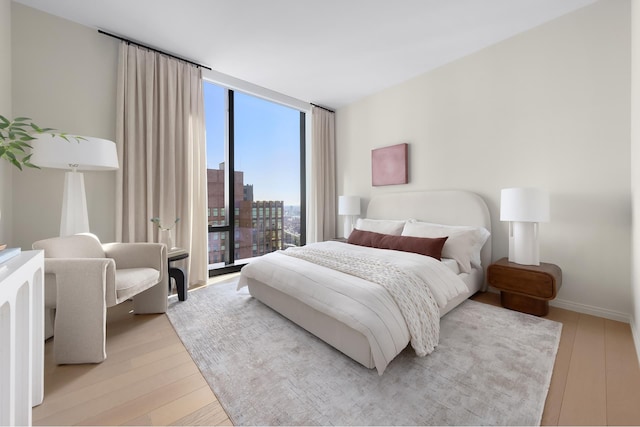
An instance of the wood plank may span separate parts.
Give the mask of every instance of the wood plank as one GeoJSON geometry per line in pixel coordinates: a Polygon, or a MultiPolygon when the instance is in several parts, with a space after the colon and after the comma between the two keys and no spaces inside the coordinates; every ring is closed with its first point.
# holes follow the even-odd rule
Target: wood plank
{"type": "Polygon", "coordinates": [[[229,423],[231,422],[228,416],[220,404],[216,401],[207,405],[192,413],[172,423],[171,425],[182,426],[205,426],[209,425],[213,426],[222,425],[230,425],[225,423],[229,423]]]}
{"type": "Polygon", "coordinates": [[[145,385],[145,380],[157,380],[167,371],[171,371],[177,366],[187,366],[185,373],[199,373],[189,355],[185,352],[144,366],[137,370],[116,375],[73,390],[51,395],[46,397],[47,405],[35,408],[33,412],[34,424],[57,424],[60,420],[61,424],[75,424],[92,415],[103,411],[109,408],[103,405],[114,405],[119,404],[119,399],[132,390],[137,390],[145,385]]]}
{"type": "MultiPolygon", "coordinates": [[[[107,341],[107,360],[99,364],[56,365],[51,352],[45,354],[45,400],[49,396],[65,392],[65,390],[79,388],[92,384],[135,369],[133,363],[135,356],[141,353],[148,353],[154,349],[170,347],[169,353],[175,353],[176,349],[175,345],[184,347],[174,331],[171,329],[166,332],[148,333],[142,337],[137,334],[133,334],[127,338],[130,342],[126,350],[115,351],[108,336],[107,341]]],[[[54,344],[51,340],[45,344],[45,348],[49,348],[54,344]]],[[[166,353],[161,352],[153,354],[157,359],[166,353]]],[[[129,327],[135,328],[134,324],[129,327]]]]}
{"type": "Polygon", "coordinates": [[[134,346],[161,338],[169,336],[175,333],[172,328],[167,318],[163,315],[156,316],[163,316],[158,318],[158,322],[153,323],[141,324],[133,322],[130,326],[131,330],[124,330],[117,332],[111,332],[108,326],[107,337],[107,358],[109,349],[112,353],[122,351],[134,346]]]}
{"type": "Polygon", "coordinates": [[[146,417],[147,424],[151,424],[151,419],[147,417],[151,412],[171,403],[192,392],[206,386],[204,379],[197,370],[193,371],[180,372],[182,369],[176,368],[176,374],[168,374],[167,378],[174,380],[160,383],[150,379],[147,385],[141,390],[134,390],[124,399],[120,398],[107,408],[101,408],[83,419],[78,423],[84,425],[112,425],[129,424],[142,417],[146,417]]]}
{"type": "MultiPolygon", "coordinates": [[[[89,392],[91,388],[121,385],[125,386],[134,381],[144,379],[172,366],[193,361],[185,350],[180,353],[165,358],[136,369],[131,369],[131,361],[122,362],[111,365],[105,362],[89,371],[78,369],[59,369],[60,374],[56,379],[58,384],[56,388],[48,387],[45,380],[45,401],[52,402],[61,398],[67,398],[67,393],[89,392]]],[[[65,366],[57,368],[71,368],[71,366],[65,366]]]]}
{"type": "Polygon", "coordinates": [[[559,419],[559,425],[605,425],[607,420],[606,413],[606,388],[604,319],[588,315],[581,314],[578,322],[563,401],[559,419]]]}
{"type": "Polygon", "coordinates": [[[130,361],[131,368],[134,369],[138,364],[146,362],[148,363],[155,360],[148,359],[148,355],[153,354],[154,357],[159,358],[163,355],[169,356],[183,351],[184,347],[179,339],[175,339],[169,336],[159,338],[130,347],[128,349],[118,352],[108,352],[108,359],[109,363],[117,363],[126,361],[130,361]]]}
{"type": "Polygon", "coordinates": [[[497,306],[501,306],[500,299],[500,294],[493,292],[476,292],[470,299],[487,304],[497,306]]]}
{"type": "Polygon", "coordinates": [[[630,325],[610,320],[605,320],[606,365],[607,417],[607,425],[640,425],[640,368],[634,345],[630,325]]]}
{"type": "Polygon", "coordinates": [[[562,332],[549,389],[541,422],[541,425],[558,425],[570,365],[578,322],[580,315],[577,313],[561,309],[554,307],[550,307],[550,311],[546,318],[559,322],[563,324],[562,332]]]}
{"type": "Polygon", "coordinates": [[[169,425],[174,422],[212,403],[217,400],[208,385],[206,385],[198,389],[174,400],[149,412],[142,419],[138,418],[127,421],[126,424],[139,425],[140,422],[145,422],[149,421],[150,425],[159,426],[169,425]]]}

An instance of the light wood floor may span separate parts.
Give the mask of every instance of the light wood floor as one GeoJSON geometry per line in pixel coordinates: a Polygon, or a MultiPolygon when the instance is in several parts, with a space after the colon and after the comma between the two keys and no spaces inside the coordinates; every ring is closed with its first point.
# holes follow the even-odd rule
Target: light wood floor
{"type": "MultiPolygon", "coordinates": [[[[126,303],[108,310],[107,360],[101,364],[56,366],[52,359],[52,342],[45,344],[45,401],[33,410],[33,425],[232,425],[230,420],[179,339],[165,315],[131,315],[131,306],[126,303]]],[[[542,425],[640,425],[640,371],[629,325],[552,307],[548,318],[563,323],[563,331],[543,416],[542,425]]],[[[499,306],[498,294],[486,293],[473,297],[479,301],[499,306]]]]}

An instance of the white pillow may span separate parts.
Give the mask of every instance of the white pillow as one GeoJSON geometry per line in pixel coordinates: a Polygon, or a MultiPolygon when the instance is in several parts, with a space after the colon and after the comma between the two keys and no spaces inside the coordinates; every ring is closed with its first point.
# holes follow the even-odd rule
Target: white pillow
{"type": "Polygon", "coordinates": [[[358,218],[356,223],[355,228],[359,230],[374,232],[384,234],[395,235],[399,236],[402,232],[406,222],[405,220],[382,220],[366,219],[358,218]]]}
{"type": "Polygon", "coordinates": [[[481,268],[480,251],[490,235],[489,231],[483,227],[461,226],[453,226],[421,222],[413,220],[408,220],[405,225],[401,235],[406,236],[435,238],[448,236],[442,251],[442,258],[450,258],[456,260],[462,272],[470,273],[472,267],[481,268]]]}

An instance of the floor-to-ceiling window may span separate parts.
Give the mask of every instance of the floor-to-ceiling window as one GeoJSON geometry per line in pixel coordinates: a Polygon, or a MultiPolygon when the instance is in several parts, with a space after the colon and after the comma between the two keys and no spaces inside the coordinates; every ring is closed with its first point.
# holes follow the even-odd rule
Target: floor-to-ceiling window
{"type": "Polygon", "coordinates": [[[304,176],[304,113],[277,103],[205,82],[204,86],[207,142],[207,159],[209,246],[209,267],[212,274],[237,269],[251,258],[291,246],[304,244],[305,225],[304,176]]]}

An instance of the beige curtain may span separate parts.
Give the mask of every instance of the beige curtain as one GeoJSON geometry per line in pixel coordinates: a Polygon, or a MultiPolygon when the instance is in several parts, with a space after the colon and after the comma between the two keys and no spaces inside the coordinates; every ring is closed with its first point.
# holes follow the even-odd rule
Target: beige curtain
{"type": "Polygon", "coordinates": [[[157,216],[163,226],[169,226],[178,218],[172,233],[174,245],[188,250],[190,255],[181,265],[187,269],[190,284],[206,282],[207,276],[207,249],[206,183],[205,136],[203,86],[200,68],[155,52],[122,41],[119,52],[116,141],[121,168],[117,172],[116,236],[123,242],[159,241],[158,227],[149,220],[157,216]]]}
{"type": "Polygon", "coordinates": [[[313,106],[312,111],[312,137],[311,178],[308,223],[308,242],[325,241],[336,237],[336,177],[335,154],[335,113],[313,106]]]}

